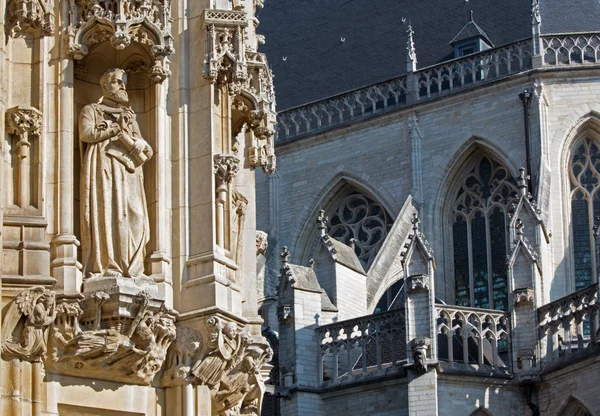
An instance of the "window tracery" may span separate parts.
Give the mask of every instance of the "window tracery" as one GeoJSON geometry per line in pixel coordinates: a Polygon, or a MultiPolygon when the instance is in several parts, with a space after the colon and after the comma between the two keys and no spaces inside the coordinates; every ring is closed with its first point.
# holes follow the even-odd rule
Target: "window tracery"
{"type": "Polygon", "coordinates": [[[569,169],[571,200],[571,218],[575,275],[575,290],[579,290],[593,283],[593,274],[591,270],[595,270],[595,259],[592,254],[594,246],[592,231],[594,223],[594,218],[600,216],[600,154],[598,144],[590,137],[586,137],[576,143],[573,148],[570,160],[569,169]]]}
{"type": "Polygon", "coordinates": [[[359,192],[354,192],[339,201],[327,215],[330,219],[328,235],[348,245],[351,239],[355,240],[354,250],[366,271],[369,268],[387,235],[392,225],[393,221],[382,205],[367,195],[359,192]]]}
{"type": "Polygon", "coordinates": [[[507,207],[517,192],[516,182],[506,167],[486,156],[481,156],[475,164],[471,171],[464,176],[452,208],[452,232],[453,240],[456,305],[507,310],[508,306],[507,270],[506,262],[507,246],[507,207]]]}

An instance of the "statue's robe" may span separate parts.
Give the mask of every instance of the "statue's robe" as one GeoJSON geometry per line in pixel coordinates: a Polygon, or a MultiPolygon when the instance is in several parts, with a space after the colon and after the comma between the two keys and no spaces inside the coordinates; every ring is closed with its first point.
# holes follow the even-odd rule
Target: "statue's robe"
{"type": "MultiPolygon", "coordinates": [[[[144,275],[144,267],[145,247],[149,240],[149,221],[144,186],[142,166],[138,166],[133,169],[125,165],[115,154],[127,155],[130,149],[125,149],[117,135],[122,129],[116,124],[122,109],[99,104],[89,104],[82,109],[79,119],[79,135],[83,153],[81,183],[81,227],[84,273],[84,277],[109,276],[140,277],[144,275]]],[[[141,138],[138,124],[134,119],[130,125],[131,135],[133,139],[141,138]]]]}

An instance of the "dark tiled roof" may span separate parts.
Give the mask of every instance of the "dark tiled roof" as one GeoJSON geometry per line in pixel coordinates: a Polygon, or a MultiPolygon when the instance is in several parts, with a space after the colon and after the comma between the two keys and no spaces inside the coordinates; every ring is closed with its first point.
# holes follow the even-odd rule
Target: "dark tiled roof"
{"type": "MultiPolygon", "coordinates": [[[[531,37],[531,4],[529,0],[429,0],[425,1],[405,0],[269,0],[257,15],[260,22],[258,32],[266,36],[266,44],[259,49],[266,53],[274,72],[278,111],[284,110],[403,75],[406,69],[406,25],[401,22],[404,17],[413,27],[419,68],[435,64],[453,58],[453,49],[449,43],[464,26],[472,9],[478,24],[489,36],[497,47],[531,37]]],[[[545,0],[557,3],[561,0],[545,0]]]]}
{"type": "Polygon", "coordinates": [[[471,19],[461,30],[450,42],[451,45],[471,38],[482,37],[488,44],[492,46],[494,45],[492,41],[488,35],[471,19]]]}
{"type": "Polygon", "coordinates": [[[542,34],[551,34],[581,32],[596,32],[600,31],[600,0],[540,0],[540,10],[542,19],[541,24],[542,34]]]}
{"type": "Polygon", "coordinates": [[[334,261],[344,266],[361,274],[366,275],[361,263],[352,248],[339,241],[334,238],[325,235],[322,239],[324,245],[334,261]]]}

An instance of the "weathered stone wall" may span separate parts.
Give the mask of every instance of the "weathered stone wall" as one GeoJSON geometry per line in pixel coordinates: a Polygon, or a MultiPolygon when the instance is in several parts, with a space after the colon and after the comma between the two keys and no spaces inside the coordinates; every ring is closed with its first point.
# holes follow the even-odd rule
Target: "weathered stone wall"
{"type": "Polygon", "coordinates": [[[361,416],[365,415],[382,416],[408,416],[408,397],[407,380],[405,378],[386,381],[381,381],[377,383],[360,385],[349,388],[339,388],[334,391],[327,392],[320,395],[326,409],[335,409],[334,413],[347,416],[361,416]]]}

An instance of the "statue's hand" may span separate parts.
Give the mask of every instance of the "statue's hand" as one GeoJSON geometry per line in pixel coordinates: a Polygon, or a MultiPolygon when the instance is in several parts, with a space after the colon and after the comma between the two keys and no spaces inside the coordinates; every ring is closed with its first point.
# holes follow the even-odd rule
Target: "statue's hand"
{"type": "Polygon", "coordinates": [[[146,142],[145,141],[141,139],[137,139],[134,145],[130,151],[132,154],[136,155],[141,153],[145,151],[146,147],[148,146],[146,142]]]}

